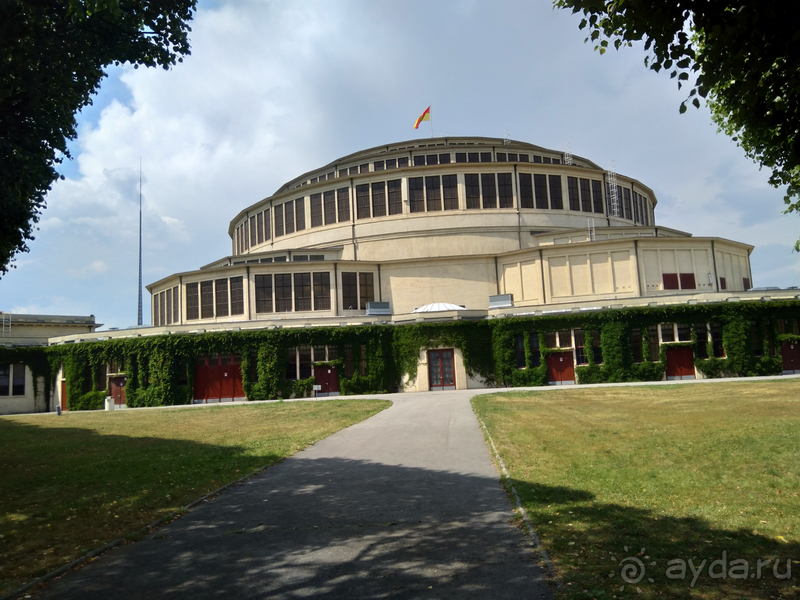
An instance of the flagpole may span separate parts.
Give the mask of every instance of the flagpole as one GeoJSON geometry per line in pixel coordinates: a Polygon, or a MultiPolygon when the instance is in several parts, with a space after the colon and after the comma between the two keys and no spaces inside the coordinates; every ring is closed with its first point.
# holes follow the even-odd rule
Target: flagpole
{"type": "Polygon", "coordinates": [[[431,139],[433,138],[432,121],[432,111],[429,107],[429,119],[430,127],[431,139]]]}

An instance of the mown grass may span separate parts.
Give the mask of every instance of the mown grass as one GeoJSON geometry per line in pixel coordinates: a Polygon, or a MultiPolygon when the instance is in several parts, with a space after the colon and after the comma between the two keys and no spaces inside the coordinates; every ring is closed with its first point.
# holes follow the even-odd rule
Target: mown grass
{"type": "Polygon", "coordinates": [[[472,404],[492,436],[565,588],[556,594],[561,599],[610,598],[672,599],[800,598],[800,380],[555,390],[475,397],[472,404]],[[791,578],[777,579],[774,560],[780,559],[777,575],[786,576],[788,559],[791,578]],[[770,561],[758,575],[757,560],[770,561]]]}
{"type": "Polygon", "coordinates": [[[115,539],[132,535],[138,530],[223,485],[265,466],[272,465],[325,437],[387,408],[390,402],[374,400],[281,403],[186,409],[71,413],[0,418],[0,595],[115,539]]]}

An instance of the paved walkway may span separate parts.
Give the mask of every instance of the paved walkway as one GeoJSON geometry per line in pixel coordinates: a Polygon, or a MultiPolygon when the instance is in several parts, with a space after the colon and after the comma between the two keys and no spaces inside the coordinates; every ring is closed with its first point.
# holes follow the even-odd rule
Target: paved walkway
{"type": "Polygon", "coordinates": [[[65,599],[222,598],[330,599],[391,598],[515,599],[552,597],[527,537],[509,523],[513,513],[468,400],[476,391],[465,391],[392,395],[393,406],[370,419],[335,434],[243,484],[236,486],[139,542],[117,548],[87,566],[56,581],[37,597],[65,599]]]}

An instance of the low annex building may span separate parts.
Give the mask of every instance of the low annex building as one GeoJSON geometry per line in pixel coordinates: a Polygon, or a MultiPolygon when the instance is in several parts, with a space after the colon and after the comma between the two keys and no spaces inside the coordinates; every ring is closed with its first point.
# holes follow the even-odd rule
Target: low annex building
{"type": "MultiPolygon", "coordinates": [[[[647,184],[627,175],[605,171],[590,160],[517,141],[475,137],[448,137],[417,140],[382,146],[348,155],[287,182],[273,194],[241,210],[228,224],[231,254],[198,269],[177,273],[148,285],[152,303],[151,327],[80,336],[84,344],[96,339],[106,355],[117,354],[112,370],[138,404],[156,401],[156,390],[170,399],[167,403],[346,392],[405,391],[509,385],[562,384],[604,380],[682,378],[739,374],[800,372],[799,290],[754,290],[749,258],[753,246],[718,237],[700,237],[656,224],[657,198],[647,184]],[[171,348],[170,371],[157,371],[141,348],[171,348]]],[[[62,353],[77,335],[50,339],[62,353]]]]}
{"type": "Polygon", "coordinates": [[[47,383],[49,379],[42,373],[34,374],[32,367],[34,363],[42,361],[36,349],[46,347],[50,338],[60,336],[92,333],[103,324],[96,323],[94,315],[85,316],[43,315],[0,312],[0,415],[41,412],[47,412],[51,410],[47,383]]]}

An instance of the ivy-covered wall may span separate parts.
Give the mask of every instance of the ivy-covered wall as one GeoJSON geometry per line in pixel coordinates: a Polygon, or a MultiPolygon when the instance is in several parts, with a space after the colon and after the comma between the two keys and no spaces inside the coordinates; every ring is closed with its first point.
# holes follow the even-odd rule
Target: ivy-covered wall
{"type": "Polygon", "coordinates": [[[648,326],[663,323],[719,323],[726,357],[714,358],[710,340],[702,353],[693,326],[691,340],[679,344],[693,347],[696,357],[704,354],[710,358],[695,358],[695,367],[707,377],[764,375],[781,373],[780,344],[800,339],[795,333],[778,333],[778,319],[800,319],[800,300],[764,302],[756,301],[632,308],[597,312],[573,312],[551,315],[427,324],[299,328],[156,336],[57,345],[46,348],[0,348],[0,362],[26,362],[36,377],[44,377],[48,402],[59,367],[64,365],[70,409],[100,408],[105,394],[102,366],[113,362],[124,365],[128,380],[126,391],[128,407],[190,404],[192,397],[194,366],[197,357],[217,353],[240,354],[244,393],[251,400],[310,395],[314,377],[296,382],[285,378],[288,348],[326,345],[337,349],[336,358],[328,363],[338,368],[341,394],[360,394],[396,391],[404,380],[415,380],[420,349],[439,347],[460,348],[468,375],[481,378],[489,385],[526,386],[547,385],[546,355],[560,350],[546,347],[546,332],[580,328],[600,331],[602,364],[596,364],[592,351],[585,352],[589,364],[575,368],[579,383],[662,380],[665,368],[666,346],[661,346],[660,361],[634,362],[633,331],[638,328],[645,336],[648,326]],[[351,348],[356,363],[362,346],[366,347],[367,373],[345,377],[345,350],[351,348]],[[526,369],[517,368],[516,341],[519,334],[524,340],[526,369]],[[535,366],[530,335],[539,341],[540,364],[535,366]]]}

